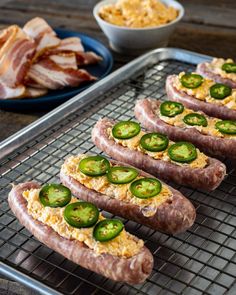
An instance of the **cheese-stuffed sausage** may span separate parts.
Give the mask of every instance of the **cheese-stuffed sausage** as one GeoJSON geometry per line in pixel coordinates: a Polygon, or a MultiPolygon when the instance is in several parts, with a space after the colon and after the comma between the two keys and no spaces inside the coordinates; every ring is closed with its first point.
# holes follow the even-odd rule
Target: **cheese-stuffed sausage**
{"type": "Polygon", "coordinates": [[[215,83],[214,81],[203,77],[196,74],[191,74],[195,76],[196,80],[196,84],[189,85],[182,82],[183,77],[186,77],[187,82],[190,74],[181,73],[178,75],[171,75],[167,77],[166,82],[166,90],[168,99],[183,103],[187,107],[196,111],[202,111],[206,114],[210,116],[228,120],[236,120],[236,89],[231,89],[229,86],[215,83]],[[195,88],[188,88],[193,87],[195,88]]]}
{"type": "Polygon", "coordinates": [[[171,101],[162,102],[154,99],[143,99],[136,102],[135,113],[137,118],[143,125],[145,127],[150,130],[166,134],[171,140],[178,141],[187,141],[191,142],[201,150],[211,155],[224,156],[231,158],[236,158],[236,121],[230,121],[206,116],[203,112],[195,112],[192,110],[185,108],[182,104],[171,101]],[[173,105],[176,105],[182,107],[182,112],[171,116],[162,112],[162,107],[173,105]]]}
{"type": "MultiPolygon", "coordinates": [[[[141,139],[146,133],[141,130],[139,134],[128,140],[117,140],[112,134],[112,129],[116,122],[107,118],[103,118],[97,122],[92,131],[92,139],[96,146],[109,155],[117,160],[127,163],[150,173],[162,179],[173,181],[179,184],[186,185],[191,187],[209,190],[213,190],[221,183],[226,173],[226,168],[224,164],[217,160],[206,156],[193,146],[183,142],[183,156],[188,158],[190,155],[190,162],[186,163],[178,159],[175,162],[174,157],[170,158],[168,151],[170,146],[175,143],[169,142],[168,146],[159,152],[150,152],[140,147],[140,143],[141,139]],[[191,162],[192,151],[196,158],[191,162]]],[[[143,110],[138,111],[136,107],[135,112],[137,117],[147,129],[154,130],[156,119],[156,117],[151,108],[147,108],[144,104],[143,110]]],[[[171,153],[176,155],[172,149],[171,153]]],[[[177,152],[179,150],[177,145],[177,152]]]]}
{"type": "MultiPolygon", "coordinates": [[[[77,206],[82,206],[77,199],[72,197],[70,202],[65,208],[61,207],[55,207],[56,202],[62,202],[55,199],[50,185],[49,189],[41,188],[39,184],[33,182],[29,182],[15,185],[9,194],[8,201],[11,209],[22,225],[24,225],[36,238],[50,248],[56,251],[70,260],[88,269],[103,275],[113,280],[126,282],[132,284],[142,283],[152,271],[153,263],[153,257],[149,250],[143,245],[143,241],[128,233],[124,229],[112,240],[104,242],[95,241],[94,238],[95,227],[102,238],[106,237],[106,229],[105,225],[98,222],[95,226],[87,228],[82,228],[85,224],[84,215],[88,209],[90,215],[87,221],[91,223],[91,212],[97,211],[90,211],[96,207],[92,204],[84,204],[89,207],[84,211],[74,211],[81,207],[76,208],[73,204],[77,206]],[[72,226],[65,221],[65,216],[72,222],[75,227],[72,226]],[[42,197],[47,206],[41,205],[42,197]],[[72,204],[73,210],[69,208],[72,204]],[[48,207],[50,202],[52,207],[48,207]],[[65,212],[67,209],[67,216],[65,212]],[[76,227],[81,226],[81,228],[76,227]]],[[[106,220],[99,214],[98,221],[106,220]]],[[[113,227],[111,233],[117,227],[113,227]]],[[[63,194],[58,197],[62,198],[63,194]]],[[[117,224],[120,222],[116,220],[117,224]]]]}
{"type": "Polygon", "coordinates": [[[196,71],[198,73],[203,76],[215,81],[215,82],[225,84],[231,87],[232,88],[236,88],[236,64],[232,59],[228,59],[226,60],[222,58],[215,58],[210,62],[206,62],[198,64],[196,71]]]}
{"type": "Polygon", "coordinates": [[[178,191],[155,178],[151,175],[127,165],[113,160],[109,161],[103,157],[96,156],[89,157],[85,155],[70,156],[62,166],[60,177],[62,183],[71,189],[72,193],[79,198],[94,203],[99,207],[114,214],[127,218],[160,231],[173,234],[183,232],[192,226],[196,215],[195,210],[191,202],[187,199],[178,191]],[[83,173],[84,161],[91,171],[98,168],[99,163],[95,161],[97,157],[101,158],[103,165],[107,160],[110,165],[106,173],[99,176],[91,176],[91,173],[87,175],[83,173]]]}

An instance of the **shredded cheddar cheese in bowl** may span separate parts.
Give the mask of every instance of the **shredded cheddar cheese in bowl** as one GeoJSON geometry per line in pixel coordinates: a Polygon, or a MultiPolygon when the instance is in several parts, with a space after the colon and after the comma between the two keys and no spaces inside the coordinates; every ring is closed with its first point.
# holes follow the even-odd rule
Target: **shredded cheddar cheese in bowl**
{"type": "Polygon", "coordinates": [[[109,23],[119,26],[134,28],[142,28],[153,27],[163,25],[168,23],[174,20],[178,17],[179,11],[173,7],[168,6],[157,0],[119,0],[114,4],[105,5],[100,9],[99,14],[101,18],[109,23]]]}

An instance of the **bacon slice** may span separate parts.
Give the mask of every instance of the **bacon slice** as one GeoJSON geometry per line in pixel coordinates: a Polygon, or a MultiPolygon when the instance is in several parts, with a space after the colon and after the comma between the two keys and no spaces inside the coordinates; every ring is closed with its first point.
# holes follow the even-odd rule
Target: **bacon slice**
{"type": "Polygon", "coordinates": [[[48,90],[46,89],[39,89],[31,87],[27,87],[25,90],[25,92],[23,97],[26,98],[34,98],[45,95],[46,93],[47,95],[48,90]]]}
{"type": "Polygon", "coordinates": [[[68,69],[64,69],[59,66],[53,61],[48,58],[45,58],[37,63],[32,65],[28,73],[28,77],[44,87],[50,89],[59,89],[65,87],[74,87],[78,86],[82,83],[88,81],[92,81],[96,79],[96,78],[90,75],[87,71],[83,70],[68,69]]]}
{"type": "Polygon", "coordinates": [[[36,17],[31,20],[27,22],[23,28],[23,30],[26,34],[32,38],[38,43],[38,42],[41,38],[43,35],[48,34],[52,36],[56,36],[56,34],[55,32],[48,24],[44,19],[39,17],[36,17]]]}
{"type": "Polygon", "coordinates": [[[67,51],[78,52],[84,51],[84,48],[79,37],[67,37],[69,38],[62,39],[59,46],[57,48],[58,52],[63,52],[67,51]]]}
{"type": "Polygon", "coordinates": [[[10,36],[12,33],[13,27],[15,26],[11,26],[5,29],[1,30],[0,35],[0,48],[1,48],[10,36]]]}
{"type": "Polygon", "coordinates": [[[77,64],[80,65],[84,65],[95,64],[102,60],[102,58],[93,52],[76,52],[77,64]]]}
{"type": "Polygon", "coordinates": [[[15,25],[13,25],[2,31],[0,38],[1,47],[0,50],[0,99],[16,98],[21,97],[25,94],[25,88],[22,84],[29,67],[31,59],[35,51],[35,42],[24,33],[22,29],[15,25]]]}
{"type": "Polygon", "coordinates": [[[11,33],[9,37],[0,50],[0,82],[4,83],[11,87],[14,87],[22,83],[25,75],[29,67],[29,63],[34,53],[35,49],[35,42],[29,39],[26,35],[18,26],[12,26],[8,29],[10,29],[11,33]]]}
{"type": "Polygon", "coordinates": [[[60,43],[60,39],[55,36],[54,36],[50,34],[44,34],[41,39],[40,39],[36,49],[37,52],[39,52],[46,49],[54,47],[57,47],[60,43]]]}
{"type": "Polygon", "coordinates": [[[51,55],[50,54],[49,59],[53,61],[62,68],[65,69],[69,69],[69,68],[73,69],[77,69],[77,64],[76,57],[75,53],[61,53],[63,54],[57,54],[51,55]]]}
{"type": "Polygon", "coordinates": [[[54,48],[55,48],[60,45],[61,41],[56,35],[55,31],[52,29],[44,19],[37,17],[27,22],[23,28],[24,32],[29,36],[34,39],[37,45],[35,54],[32,62],[34,62],[48,50],[54,48]]]}
{"type": "Polygon", "coordinates": [[[64,53],[72,52],[76,54],[77,64],[79,65],[83,65],[94,64],[102,60],[102,58],[93,52],[84,52],[84,49],[81,42],[80,38],[76,37],[71,37],[61,40],[61,41],[60,45],[55,48],[51,49],[46,52],[45,51],[45,55],[57,54],[64,53]]]}
{"type": "Polygon", "coordinates": [[[22,98],[24,96],[25,92],[25,87],[24,85],[20,85],[15,87],[10,87],[5,84],[0,82],[0,98],[3,99],[18,98],[22,98]]]}

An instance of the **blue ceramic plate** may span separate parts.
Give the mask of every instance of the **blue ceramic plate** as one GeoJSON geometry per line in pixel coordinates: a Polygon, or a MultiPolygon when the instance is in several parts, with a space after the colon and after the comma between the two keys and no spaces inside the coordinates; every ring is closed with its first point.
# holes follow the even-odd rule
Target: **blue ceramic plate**
{"type": "MultiPolygon", "coordinates": [[[[8,99],[6,100],[0,99],[0,108],[10,111],[41,111],[51,109],[64,102],[82,91],[87,88],[91,85],[97,82],[91,82],[80,86],[72,88],[67,88],[60,90],[53,90],[49,91],[46,95],[36,98],[18,99],[8,99]]],[[[82,43],[86,51],[92,51],[94,52],[103,58],[103,60],[97,64],[84,67],[89,73],[95,76],[100,79],[107,75],[111,71],[113,64],[113,60],[112,56],[110,52],[103,44],[96,40],[86,35],[80,33],[59,29],[55,29],[56,32],[59,38],[63,39],[69,37],[77,37],[81,38],[82,43]]]]}

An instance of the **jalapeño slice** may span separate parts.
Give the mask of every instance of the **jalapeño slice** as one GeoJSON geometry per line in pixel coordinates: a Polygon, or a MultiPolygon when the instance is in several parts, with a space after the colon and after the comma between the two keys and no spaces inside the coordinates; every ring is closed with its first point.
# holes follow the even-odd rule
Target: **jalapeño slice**
{"type": "Polygon", "coordinates": [[[232,91],[231,87],[228,86],[224,84],[217,83],[215,84],[214,85],[210,87],[210,93],[211,97],[215,98],[216,99],[220,99],[220,100],[225,98],[230,95],[231,95],[232,91]]]}
{"type": "Polygon", "coordinates": [[[113,239],[118,236],[123,229],[124,227],[123,223],[120,220],[116,219],[106,219],[97,223],[93,231],[93,236],[96,241],[105,242],[113,239]]]}
{"type": "Polygon", "coordinates": [[[168,150],[168,154],[171,160],[182,163],[189,163],[196,159],[197,157],[197,151],[194,145],[188,142],[179,142],[170,146],[168,150]]]}
{"type": "Polygon", "coordinates": [[[230,63],[226,63],[222,65],[222,70],[223,70],[228,73],[236,73],[236,63],[232,63],[234,62],[230,63]]]}
{"type": "Polygon", "coordinates": [[[216,129],[218,129],[221,133],[225,134],[236,135],[236,121],[226,120],[221,120],[223,121],[218,121],[215,125],[216,129]]]}
{"type": "Polygon", "coordinates": [[[110,165],[109,161],[105,158],[101,156],[97,155],[98,156],[92,156],[82,159],[79,163],[79,167],[80,171],[86,175],[91,176],[101,176],[105,174],[109,170],[110,166],[110,165]]]}
{"type": "Polygon", "coordinates": [[[107,174],[107,179],[108,177],[109,182],[116,184],[123,184],[128,183],[134,180],[138,175],[138,171],[135,169],[130,167],[120,166],[116,166],[111,168],[110,168],[107,174]]]}
{"type": "Polygon", "coordinates": [[[203,115],[196,113],[189,113],[191,114],[187,114],[183,119],[184,123],[191,126],[196,126],[194,125],[206,127],[208,124],[207,119],[203,115]]]}
{"type": "Polygon", "coordinates": [[[92,227],[97,221],[99,216],[99,212],[97,208],[94,204],[87,202],[76,202],[68,205],[66,207],[64,211],[64,218],[67,223],[72,226],[78,228],[83,228],[92,227]]]}
{"type": "Polygon", "coordinates": [[[160,109],[161,115],[169,117],[175,117],[177,115],[182,113],[184,109],[184,108],[183,104],[177,102],[171,101],[166,101],[162,103],[161,102],[160,109]]]}
{"type": "Polygon", "coordinates": [[[169,143],[169,140],[167,136],[159,133],[150,133],[143,135],[140,141],[140,144],[142,148],[148,151],[155,152],[157,152],[162,151],[166,149],[169,143]]]}
{"type": "Polygon", "coordinates": [[[146,199],[151,198],[159,194],[162,188],[162,185],[160,181],[154,178],[141,178],[131,183],[130,188],[131,193],[136,197],[143,199],[146,199]]]}
{"type": "Polygon", "coordinates": [[[129,139],[135,136],[140,133],[141,128],[139,124],[135,122],[131,121],[121,121],[113,126],[112,131],[113,138],[114,137],[118,139],[129,139]]]}
{"type": "Polygon", "coordinates": [[[203,83],[204,79],[201,75],[197,74],[185,73],[180,79],[181,84],[185,87],[187,88],[194,89],[198,87],[203,83]]]}
{"type": "Polygon", "coordinates": [[[39,199],[43,206],[47,207],[51,207],[55,208],[58,207],[62,207],[66,205],[70,202],[71,198],[71,193],[70,189],[60,184],[47,184],[43,186],[39,193],[39,199]]]}

